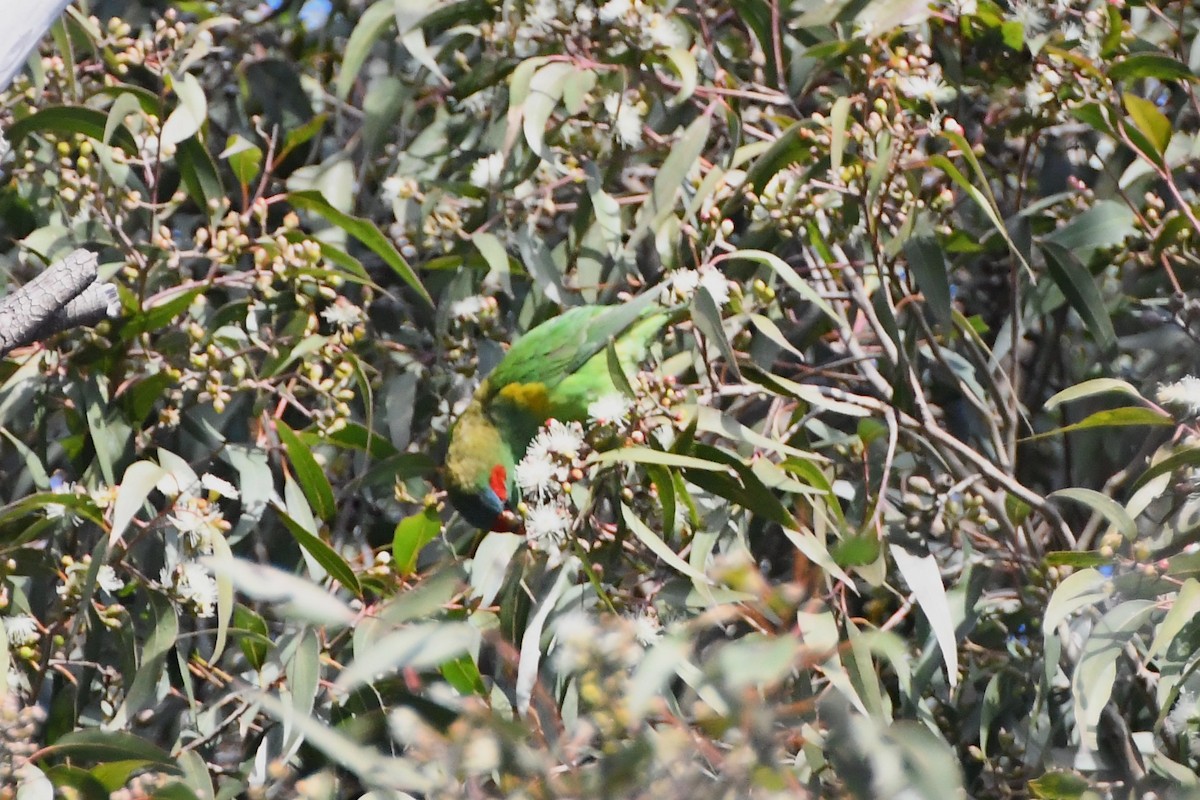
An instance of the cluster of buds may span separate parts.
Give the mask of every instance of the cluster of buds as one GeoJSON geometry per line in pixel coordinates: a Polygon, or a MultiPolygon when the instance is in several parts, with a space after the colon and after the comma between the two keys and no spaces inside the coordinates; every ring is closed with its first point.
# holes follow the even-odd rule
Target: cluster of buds
{"type": "Polygon", "coordinates": [[[39,747],[37,734],[45,718],[45,712],[37,705],[24,705],[16,694],[10,692],[0,699],[0,788],[0,798],[14,798],[18,796],[22,774],[29,758],[39,747]]]}
{"type": "Polygon", "coordinates": [[[923,476],[917,475],[910,476],[907,482],[907,491],[903,494],[901,502],[905,515],[905,529],[913,534],[940,537],[967,524],[976,526],[990,533],[998,529],[998,524],[987,511],[982,497],[965,489],[959,490],[950,476],[943,472],[932,482],[923,476]]]}
{"type": "Polygon", "coordinates": [[[443,341],[446,362],[452,371],[465,376],[475,375],[479,372],[477,342],[481,340],[495,340],[500,338],[500,325],[499,304],[495,297],[488,295],[473,295],[450,303],[447,328],[443,341]]]}

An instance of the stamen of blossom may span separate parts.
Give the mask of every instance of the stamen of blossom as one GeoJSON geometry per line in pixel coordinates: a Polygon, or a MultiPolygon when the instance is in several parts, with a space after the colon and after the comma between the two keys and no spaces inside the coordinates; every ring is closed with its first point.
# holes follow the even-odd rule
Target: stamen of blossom
{"type": "Polygon", "coordinates": [[[18,646],[32,644],[40,638],[40,634],[36,620],[31,615],[18,614],[4,619],[4,625],[8,640],[11,645],[18,646]]]}
{"type": "Polygon", "coordinates": [[[595,424],[605,424],[625,421],[632,407],[632,403],[623,393],[610,393],[601,397],[589,405],[587,410],[589,421],[595,424]]]}
{"type": "Polygon", "coordinates": [[[516,466],[515,479],[523,494],[538,499],[544,499],[553,492],[559,482],[557,477],[558,467],[553,461],[548,454],[540,450],[536,451],[531,450],[521,462],[516,466]]]}
{"type": "Polygon", "coordinates": [[[1189,416],[1200,416],[1200,377],[1188,375],[1176,382],[1159,386],[1156,395],[1156,399],[1160,404],[1172,407],[1185,412],[1189,416]]]}
{"type": "Polygon", "coordinates": [[[583,446],[584,440],[582,428],[579,423],[564,423],[557,420],[550,420],[545,427],[538,435],[532,447],[536,447],[542,451],[554,455],[561,455],[571,459],[577,458],[583,446]]]}
{"type": "Polygon", "coordinates": [[[115,593],[123,589],[126,584],[117,575],[114,568],[110,565],[105,564],[100,566],[97,575],[97,585],[102,589],[110,593],[115,593]]]}
{"type": "Polygon", "coordinates": [[[542,550],[556,550],[564,542],[572,521],[567,509],[556,503],[545,503],[531,508],[525,520],[525,531],[531,547],[542,550]]]}

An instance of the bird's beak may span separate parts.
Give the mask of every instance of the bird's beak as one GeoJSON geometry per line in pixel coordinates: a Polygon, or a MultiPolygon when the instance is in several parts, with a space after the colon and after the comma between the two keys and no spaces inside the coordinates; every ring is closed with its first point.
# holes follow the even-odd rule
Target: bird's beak
{"type": "Polygon", "coordinates": [[[519,532],[523,531],[523,521],[515,512],[510,509],[504,509],[497,517],[491,529],[496,532],[519,532]]]}

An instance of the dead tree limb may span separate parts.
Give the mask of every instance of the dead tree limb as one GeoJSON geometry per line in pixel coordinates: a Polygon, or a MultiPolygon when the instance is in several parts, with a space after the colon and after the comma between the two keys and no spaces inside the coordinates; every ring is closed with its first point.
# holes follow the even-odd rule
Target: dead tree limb
{"type": "Polygon", "coordinates": [[[119,309],[119,298],[114,286],[97,281],[97,255],[80,248],[49,267],[28,283],[0,299],[0,358],[15,348],[41,340],[57,332],[71,327],[94,324],[107,316],[115,316],[119,309]]]}

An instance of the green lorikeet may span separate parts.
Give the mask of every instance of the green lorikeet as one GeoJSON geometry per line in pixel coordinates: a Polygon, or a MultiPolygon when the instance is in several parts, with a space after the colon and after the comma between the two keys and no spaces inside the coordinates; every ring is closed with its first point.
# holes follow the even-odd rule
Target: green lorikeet
{"type": "Polygon", "coordinates": [[[648,347],[678,311],[658,305],[654,290],[621,305],[576,307],[531,329],[513,347],[477,389],[472,400],[451,429],[444,473],[450,501],[466,521],[486,530],[511,531],[521,528],[515,509],[520,497],[513,473],[532,439],[547,420],[586,421],[588,405],[599,398],[618,391],[609,372],[607,349],[611,340],[621,367],[629,374],[647,357],[648,347]]]}

